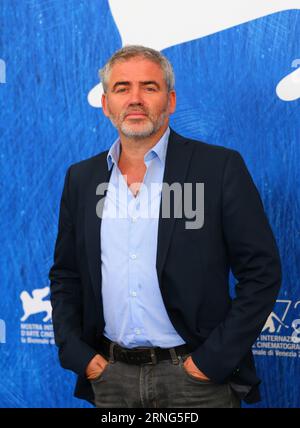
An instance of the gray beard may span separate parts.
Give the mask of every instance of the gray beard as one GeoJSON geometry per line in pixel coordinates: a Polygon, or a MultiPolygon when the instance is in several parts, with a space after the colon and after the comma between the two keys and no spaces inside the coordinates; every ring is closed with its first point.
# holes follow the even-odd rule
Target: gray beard
{"type": "Polygon", "coordinates": [[[167,116],[167,111],[169,104],[169,102],[167,107],[161,114],[156,121],[152,120],[148,117],[148,121],[141,130],[135,130],[131,128],[131,125],[124,123],[122,116],[121,119],[121,125],[119,128],[117,121],[113,115],[110,116],[111,123],[113,124],[115,128],[120,130],[127,138],[138,139],[142,139],[150,137],[154,134],[160,129],[164,122],[167,116]]]}
{"type": "Polygon", "coordinates": [[[128,138],[141,138],[139,139],[147,138],[151,136],[157,132],[163,124],[166,117],[166,112],[162,113],[160,117],[154,122],[150,120],[143,127],[143,129],[139,130],[132,129],[130,125],[126,124],[123,122],[121,125],[120,129],[123,134],[128,138]]]}

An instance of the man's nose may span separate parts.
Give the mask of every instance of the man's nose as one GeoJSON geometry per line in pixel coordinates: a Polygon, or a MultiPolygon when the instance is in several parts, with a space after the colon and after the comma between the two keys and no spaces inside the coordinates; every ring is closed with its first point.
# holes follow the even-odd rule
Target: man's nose
{"type": "Polygon", "coordinates": [[[131,105],[142,105],[143,103],[142,94],[140,88],[135,88],[133,87],[130,92],[129,103],[131,105]]]}

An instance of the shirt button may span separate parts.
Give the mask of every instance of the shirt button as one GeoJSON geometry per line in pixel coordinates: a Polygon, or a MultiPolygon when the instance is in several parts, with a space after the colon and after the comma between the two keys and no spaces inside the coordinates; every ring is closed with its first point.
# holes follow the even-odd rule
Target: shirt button
{"type": "Polygon", "coordinates": [[[132,221],[134,224],[137,220],[137,217],[132,217],[132,221]]]}
{"type": "Polygon", "coordinates": [[[135,331],[136,334],[140,334],[141,333],[140,329],[136,328],[135,331]]]}
{"type": "Polygon", "coordinates": [[[131,294],[131,296],[135,296],[134,297],[138,294],[134,291],[132,291],[131,294]]]}
{"type": "Polygon", "coordinates": [[[134,260],[137,258],[137,255],[135,254],[131,254],[130,257],[133,261],[134,260]]]}

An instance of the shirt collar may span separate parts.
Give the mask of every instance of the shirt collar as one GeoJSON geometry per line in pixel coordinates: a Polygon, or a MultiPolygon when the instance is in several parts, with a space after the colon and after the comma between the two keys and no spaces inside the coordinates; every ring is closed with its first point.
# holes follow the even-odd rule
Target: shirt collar
{"type": "MultiPolygon", "coordinates": [[[[167,147],[167,145],[170,133],[170,128],[168,127],[164,134],[160,139],[144,156],[144,161],[151,161],[154,157],[158,157],[158,158],[163,165],[165,162],[167,147]]],[[[118,164],[119,157],[120,153],[121,143],[119,137],[113,144],[109,150],[107,157],[107,161],[108,169],[110,170],[114,164],[118,164]]]]}
{"type": "Polygon", "coordinates": [[[120,139],[118,138],[113,144],[110,148],[107,157],[107,163],[109,171],[112,168],[113,164],[118,164],[118,161],[120,153],[120,139]]]}

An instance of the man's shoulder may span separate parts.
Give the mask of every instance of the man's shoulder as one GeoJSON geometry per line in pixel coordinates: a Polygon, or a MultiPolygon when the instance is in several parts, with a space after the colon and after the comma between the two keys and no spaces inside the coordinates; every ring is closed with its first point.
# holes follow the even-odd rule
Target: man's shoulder
{"type": "Polygon", "coordinates": [[[180,144],[184,144],[188,143],[188,145],[192,146],[194,153],[202,156],[205,155],[214,157],[218,157],[226,159],[233,154],[238,154],[237,150],[223,146],[206,142],[183,136],[172,130],[171,137],[175,143],[176,142],[180,144]]]}
{"type": "Polygon", "coordinates": [[[93,156],[86,159],[81,160],[70,165],[69,168],[73,175],[82,174],[83,174],[87,173],[91,171],[95,168],[100,168],[106,165],[107,165],[107,158],[108,150],[99,153],[93,156]]]}

